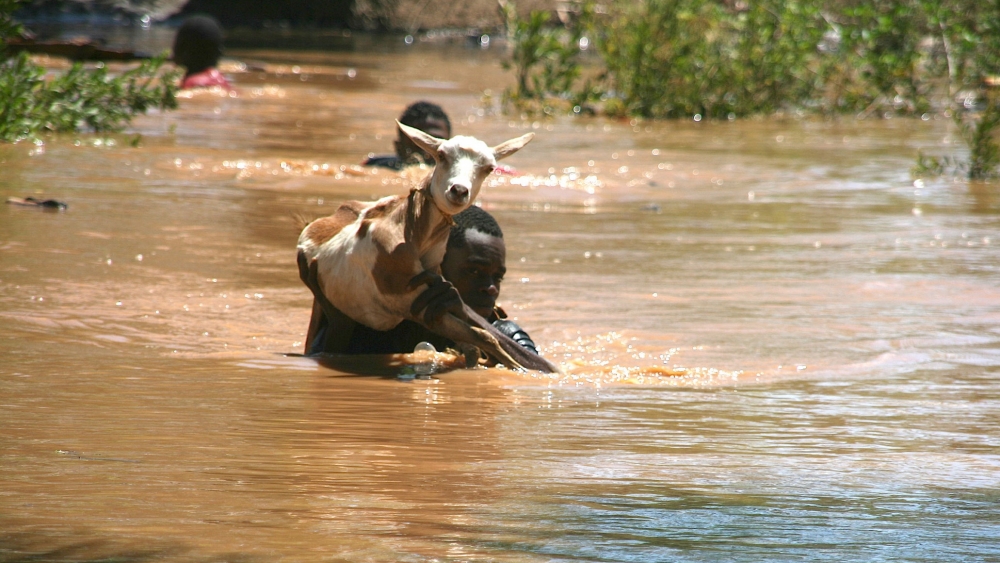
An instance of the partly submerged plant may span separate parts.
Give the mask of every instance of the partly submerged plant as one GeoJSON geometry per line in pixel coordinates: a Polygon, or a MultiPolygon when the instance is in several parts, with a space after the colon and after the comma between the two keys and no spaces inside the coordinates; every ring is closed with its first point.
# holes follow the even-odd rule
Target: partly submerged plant
{"type": "Polygon", "coordinates": [[[144,61],[139,66],[115,75],[110,74],[106,67],[86,68],[80,63],[75,64],[65,73],[46,80],[44,69],[30,60],[26,53],[21,53],[0,65],[0,140],[14,142],[46,132],[65,132],[87,130],[98,132],[118,131],[127,126],[133,116],[155,107],[176,108],[176,73],[158,74],[165,60],[164,55],[144,61]]]}
{"type": "MultiPolygon", "coordinates": [[[[1000,156],[996,138],[1000,128],[1000,0],[840,0],[831,3],[818,0],[610,0],[596,10],[591,2],[582,2],[581,16],[565,27],[550,25],[548,14],[534,13],[527,19],[518,19],[509,4],[507,12],[513,42],[511,62],[518,84],[508,97],[545,105],[549,99],[603,99],[606,114],[655,118],[729,118],[771,114],[787,110],[854,114],[861,117],[890,114],[918,115],[935,110],[952,114],[971,153],[961,168],[971,179],[999,174],[1000,156]],[[575,42],[584,32],[601,57],[589,74],[601,79],[580,89],[578,77],[586,73],[575,42]]],[[[948,160],[922,156],[927,171],[948,160]]]]}
{"type": "Polygon", "coordinates": [[[504,104],[512,104],[522,110],[532,110],[534,105],[541,104],[546,113],[553,101],[557,100],[567,108],[578,107],[593,100],[600,93],[593,88],[590,81],[583,79],[584,55],[590,41],[585,35],[590,25],[593,7],[591,2],[582,3],[580,11],[568,26],[553,21],[550,13],[542,11],[532,11],[526,19],[517,18],[513,3],[500,2],[512,46],[511,59],[504,66],[515,71],[516,85],[504,93],[504,104]]]}
{"type": "MultiPolygon", "coordinates": [[[[118,131],[127,126],[133,116],[153,108],[175,108],[178,75],[175,71],[161,72],[167,56],[163,55],[142,62],[138,66],[117,74],[111,74],[102,62],[88,68],[77,62],[66,72],[49,78],[44,68],[31,60],[26,51],[9,58],[0,49],[0,141],[15,142],[44,133],[88,130],[98,132],[118,131]]],[[[0,0],[0,39],[5,45],[8,38],[21,34],[21,28],[11,17],[20,0],[0,0]]]]}

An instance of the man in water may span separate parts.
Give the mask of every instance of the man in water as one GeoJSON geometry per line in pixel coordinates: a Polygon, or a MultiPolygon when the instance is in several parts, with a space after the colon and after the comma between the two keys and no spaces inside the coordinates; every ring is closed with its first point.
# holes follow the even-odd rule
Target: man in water
{"type": "MultiPolygon", "coordinates": [[[[408,106],[397,121],[420,130],[442,139],[451,139],[451,126],[449,118],[440,106],[426,101],[419,101],[408,106]]],[[[366,166],[374,166],[400,170],[407,165],[424,163],[430,165],[434,164],[433,158],[400,132],[394,143],[395,155],[379,155],[370,157],[362,164],[366,166]]]]}
{"type": "MultiPolygon", "coordinates": [[[[425,319],[436,320],[446,313],[476,315],[485,321],[477,324],[488,327],[511,338],[528,352],[525,368],[555,372],[555,366],[541,357],[529,335],[514,322],[506,319],[506,314],[496,304],[505,271],[506,249],[501,229],[493,217],[481,208],[473,206],[453,217],[455,223],[451,230],[440,276],[426,276],[429,286],[415,301],[412,310],[416,312],[425,311],[425,319]]],[[[310,333],[311,341],[306,344],[306,353],[375,354],[409,353],[421,342],[429,342],[439,350],[454,347],[454,343],[430,331],[420,324],[407,320],[387,331],[377,331],[348,318],[333,307],[321,292],[314,266],[300,264],[300,275],[325,310],[330,309],[333,314],[324,314],[322,319],[312,319],[310,333]]]]}
{"type": "Polygon", "coordinates": [[[209,16],[198,15],[187,18],[178,30],[173,47],[173,61],[178,65],[185,67],[185,75],[182,80],[181,89],[218,86],[229,92],[233,88],[216,67],[222,52],[222,42],[223,36],[221,28],[215,19],[209,16]]]}
{"type": "MultiPolygon", "coordinates": [[[[448,116],[440,106],[426,101],[418,101],[407,107],[398,119],[400,123],[410,126],[442,139],[449,139],[452,135],[451,125],[448,116]]],[[[396,170],[401,170],[406,166],[417,164],[435,165],[434,158],[414,143],[400,131],[394,145],[396,153],[392,155],[378,155],[368,157],[361,165],[381,167],[396,170]]],[[[507,175],[518,175],[516,170],[503,164],[498,164],[494,171],[498,174],[507,175]]]]}

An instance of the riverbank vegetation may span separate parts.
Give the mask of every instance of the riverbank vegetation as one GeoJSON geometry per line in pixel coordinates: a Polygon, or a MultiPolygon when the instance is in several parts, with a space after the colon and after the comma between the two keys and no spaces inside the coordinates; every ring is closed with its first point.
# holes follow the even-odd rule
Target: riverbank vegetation
{"type": "Polygon", "coordinates": [[[922,174],[958,171],[973,179],[1000,175],[1000,153],[996,138],[1000,128],[1000,6],[999,0],[841,0],[833,3],[816,0],[660,0],[595,2],[586,0],[564,21],[553,21],[543,12],[520,18],[509,4],[505,12],[512,48],[510,65],[518,80],[505,94],[505,104],[519,111],[551,113],[563,111],[598,112],[621,117],[684,119],[730,119],[773,114],[847,114],[861,117],[944,114],[954,119],[970,149],[968,162],[922,155],[918,166],[922,174]]]}
{"type": "Polygon", "coordinates": [[[49,77],[46,69],[32,60],[26,52],[12,54],[5,47],[8,41],[21,35],[22,29],[11,17],[21,0],[0,0],[0,141],[13,142],[37,137],[47,132],[71,132],[78,131],[109,132],[120,131],[128,125],[133,116],[153,108],[170,109],[176,107],[178,73],[164,70],[166,54],[143,61],[135,67],[113,75],[102,62],[86,66],[78,61],[66,72],[49,77]]]}

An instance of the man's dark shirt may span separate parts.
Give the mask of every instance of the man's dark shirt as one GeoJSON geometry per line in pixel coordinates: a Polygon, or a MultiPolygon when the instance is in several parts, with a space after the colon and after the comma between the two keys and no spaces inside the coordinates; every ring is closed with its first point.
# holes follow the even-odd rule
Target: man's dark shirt
{"type": "Polygon", "coordinates": [[[376,155],[365,160],[363,164],[365,166],[373,166],[387,168],[398,171],[403,169],[403,162],[397,155],[376,155]]]}
{"type": "MultiPolygon", "coordinates": [[[[355,327],[345,354],[390,354],[411,352],[419,342],[430,342],[439,352],[455,346],[451,340],[436,334],[419,324],[405,319],[397,326],[386,331],[379,331],[358,323],[355,327]]],[[[537,348],[529,335],[514,322],[506,319],[506,314],[498,307],[488,320],[500,331],[531,352],[538,354],[537,348]]],[[[310,354],[320,352],[326,328],[325,326],[317,335],[310,348],[310,354]]]]}

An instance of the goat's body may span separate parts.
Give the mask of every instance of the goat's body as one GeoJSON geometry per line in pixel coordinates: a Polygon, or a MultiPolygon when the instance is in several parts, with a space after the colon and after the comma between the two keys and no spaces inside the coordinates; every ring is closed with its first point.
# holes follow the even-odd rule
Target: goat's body
{"type": "Polygon", "coordinates": [[[335,307],[354,320],[377,330],[389,330],[405,319],[412,318],[410,307],[423,288],[408,288],[409,280],[424,270],[439,271],[445,252],[450,220],[435,209],[419,190],[414,190],[409,197],[391,196],[372,202],[346,202],[333,216],[317,220],[305,228],[300,236],[298,246],[309,260],[317,259],[325,295],[335,307]]]}

